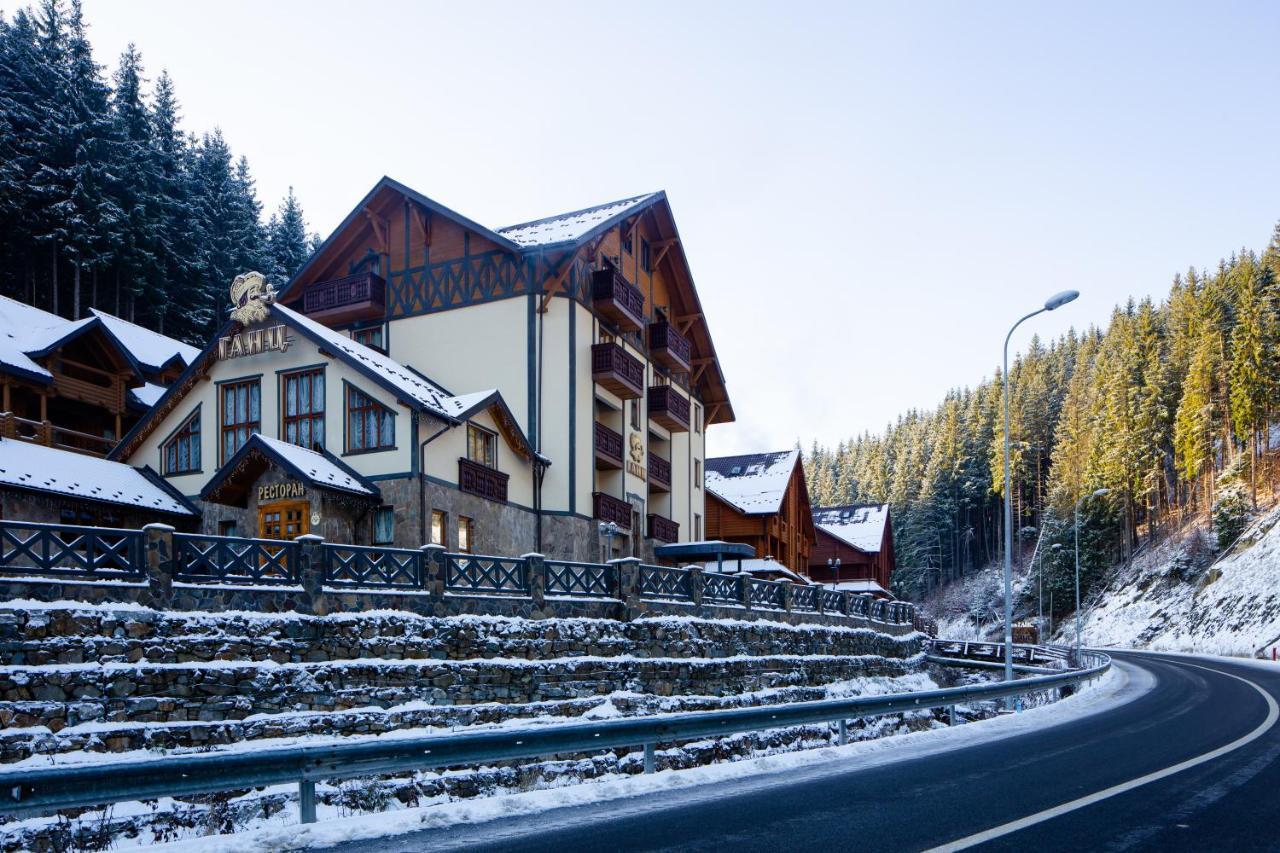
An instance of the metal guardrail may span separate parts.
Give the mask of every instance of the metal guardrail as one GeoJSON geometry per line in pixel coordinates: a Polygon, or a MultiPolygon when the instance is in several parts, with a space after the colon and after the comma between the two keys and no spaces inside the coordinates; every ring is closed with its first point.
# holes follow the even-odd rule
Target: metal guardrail
{"type": "Polygon", "coordinates": [[[0,814],[31,814],[170,796],[183,796],[297,782],[302,823],[315,822],[315,781],[339,779],[643,745],[645,773],[655,771],[655,744],[808,724],[838,722],[839,743],[847,743],[846,720],[916,710],[951,707],[951,722],[955,722],[954,706],[962,702],[998,699],[1079,684],[1104,674],[1110,666],[1109,656],[1086,652],[1085,668],[1016,680],[909,693],[577,723],[511,730],[484,731],[411,738],[373,738],[353,743],[253,750],[245,752],[196,754],[100,765],[33,768],[0,772],[0,814]]]}

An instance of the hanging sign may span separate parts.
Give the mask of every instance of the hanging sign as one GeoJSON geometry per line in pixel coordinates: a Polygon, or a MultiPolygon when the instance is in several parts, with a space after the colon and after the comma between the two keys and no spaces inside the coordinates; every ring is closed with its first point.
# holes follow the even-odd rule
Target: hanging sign
{"type": "Polygon", "coordinates": [[[244,356],[254,355],[269,351],[286,352],[291,342],[287,334],[287,328],[283,323],[275,326],[245,331],[220,338],[218,345],[218,359],[228,360],[244,356]]]}

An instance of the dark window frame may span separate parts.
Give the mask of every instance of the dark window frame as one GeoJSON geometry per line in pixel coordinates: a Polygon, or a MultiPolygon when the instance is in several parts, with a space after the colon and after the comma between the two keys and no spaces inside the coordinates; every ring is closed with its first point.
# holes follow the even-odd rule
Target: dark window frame
{"type": "Polygon", "coordinates": [[[395,531],[394,506],[388,505],[378,506],[371,515],[370,543],[374,545],[390,546],[394,544],[395,531]],[[389,535],[385,538],[379,538],[379,523],[381,519],[389,516],[390,520],[389,525],[389,535]]]}
{"type": "Polygon", "coordinates": [[[472,422],[467,423],[467,460],[493,470],[498,470],[498,435],[496,431],[488,429],[472,422]],[[476,458],[473,454],[473,435],[478,435],[484,440],[486,449],[491,452],[491,460],[476,458]]]}
{"type": "Polygon", "coordinates": [[[283,441],[312,450],[322,451],[325,447],[326,431],[326,382],[324,366],[287,371],[279,375],[279,393],[280,436],[283,441]],[[301,397],[299,396],[297,410],[293,415],[288,414],[288,396],[291,382],[295,382],[306,376],[310,383],[309,400],[311,408],[305,413],[301,411],[301,397]],[[301,435],[303,422],[309,422],[309,431],[312,441],[305,445],[296,439],[301,435]],[[320,409],[316,410],[315,377],[319,378],[320,392],[319,401],[320,409]],[[318,442],[314,440],[318,425],[320,437],[318,442]],[[294,436],[290,436],[291,426],[298,430],[294,436]]]}
{"type": "Polygon", "coordinates": [[[396,449],[395,436],[395,412],[367,393],[348,382],[344,382],[343,398],[344,448],[344,455],[390,451],[396,449]],[[371,414],[376,416],[376,443],[371,444],[366,440],[367,432],[367,417],[371,414]],[[390,432],[388,441],[383,441],[384,427],[389,424],[390,432]],[[359,421],[352,419],[359,412],[359,421]],[[355,429],[356,423],[360,423],[360,429],[355,429]]]}
{"type": "Polygon", "coordinates": [[[173,476],[202,473],[202,444],[201,406],[197,406],[193,412],[174,429],[161,445],[161,470],[165,476],[173,476]],[[188,443],[187,451],[188,467],[177,467],[180,456],[180,444],[184,441],[188,443]],[[169,461],[172,452],[173,462],[169,461]]]}
{"type": "Polygon", "coordinates": [[[220,465],[225,464],[249,439],[255,433],[261,433],[261,376],[248,379],[235,380],[222,383],[218,386],[219,427],[218,432],[220,465]],[[245,420],[228,422],[226,405],[228,392],[234,393],[239,388],[246,388],[245,407],[245,420]],[[252,418],[254,396],[257,396],[257,420],[252,418]],[[227,434],[233,434],[234,447],[229,449],[227,442],[227,434]],[[238,436],[242,431],[244,434],[242,439],[238,436]]]}

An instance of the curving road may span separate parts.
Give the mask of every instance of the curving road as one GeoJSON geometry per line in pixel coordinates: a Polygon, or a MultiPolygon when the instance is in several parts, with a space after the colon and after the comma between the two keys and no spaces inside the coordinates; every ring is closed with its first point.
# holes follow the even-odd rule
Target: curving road
{"type": "Polygon", "coordinates": [[[1030,850],[1280,850],[1280,672],[1243,663],[1178,656],[1113,653],[1116,665],[1128,679],[1121,702],[1069,721],[944,751],[868,766],[857,759],[634,798],[352,844],[336,848],[353,853],[433,850],[554,851],[597,850],[765,851],[804,850],[914,851],[935,849],[1030,850]]]}

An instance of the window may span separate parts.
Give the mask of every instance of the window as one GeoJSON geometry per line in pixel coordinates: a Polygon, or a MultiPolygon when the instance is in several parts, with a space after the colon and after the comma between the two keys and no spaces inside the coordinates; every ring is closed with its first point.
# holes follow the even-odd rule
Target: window
{"type": "Polygon", "coordinates": [[[64,525],[71,525],[92,526],[95,522],[94,516],[88,511],[64,508],[60,510],[60,523],[64,525]]]}
{"type": "Polygon", "coordinates": [[[702,462],[703,461],[695,459],[694,462],[694,488],[701,488],[703,483],[702,462]]]}
{"type": "Polygon", "coordinates": [[[217,525],[217,535],[224,536],[233,537],[237,535],[237,522],[234,520],[220,520],[217,525]]]}
{"type": "Polygon", "coordinates": [[[347,452],[361,452],[394,448],[394,413],[389,409],[354,387],[347,385],[347,452]]]}
{"type": "Polygon", "coordinates": [[[433,510],[431,516],[431,524],[430,543],[444,546],[448,543],[445,542],[447,523],[447,514],[440,510],[433,510]]]}
{"type": "Polygon", "coordinates": [[[634,255],[633,240],[634,230],[625,232],[622,238],[622,247],[625,253],[629,255],[634,255]]]}
{"type": "Polygon", "coordinates": [[[702,411],[700,406],[695,403],[692,408],[692,415],[693,427],[695,434],[700,433],[702,426],[702,411]]]}
{"type": "Polygon", "coordinates": [[[325,406],[324,371],[320,369],[288,374],[282,378],[283,412],[282,436],[285,441],[308,449],[319,450],[324,449],[325,406]]]}
{"type": "Polygon", "coordinates": [[[694,541],[702,541],[702,519],[701,515],[694,513],[694,541]]]}
{"type": "Polygon", "coordinates": [[[457,528],[457,551],[464,553],[471,553],[473,546],[474,523],[471,518],[464,516],[459,516],[457,528]]]}
{"type": "Polygon", "coordinates": [[[641,424],[640,403],[639,398],[634,398],[629,401],[630,413],[630,423],[634,429],[639,429],[641,424]]]}
{"type": "Polygon", "coordinates": [[[648,241],[642,237],[640,241],[640,262],[642,270],[647,274],[652,272],[651,267],[650,247],[648,241]]]}
{"type": "Polygon", "coordinates": [[[260,395],[260,386],[257,379],[248,381],[231,383],[221,385],[221,462],[225,463],[232,456],[248,441],[250,435],[261,431],[260,395]]]}
{"type": "Polygon", "coordinates": [[[468,432],[467,457],[470,461],[491,468],[496,468],[496,455],[497,449],[496,434],[474,424],[468,423],[468,432]]]}
{"type": "Polygon", "coordinates": [[[378,507],[374,514],[373,521],[372,544],[377,545],[391,545],[394,541],[394,507],[388,506],[378,507]]]}
{"type": "Polygon", "coordinates": [[[201,469],[200,414],[198,408],[173,434],[163,446],[163,469],[165,474],[170,475],[197,472],[201,469]]]}
{"type": "Polygon", "coordinates": [[[384,353],[386,352],[384,342],[383,327],[379,325],[372,327],[363,329],[355,330],[352,334],[353,339],[358,343],[375,349],[384,353]]]}

